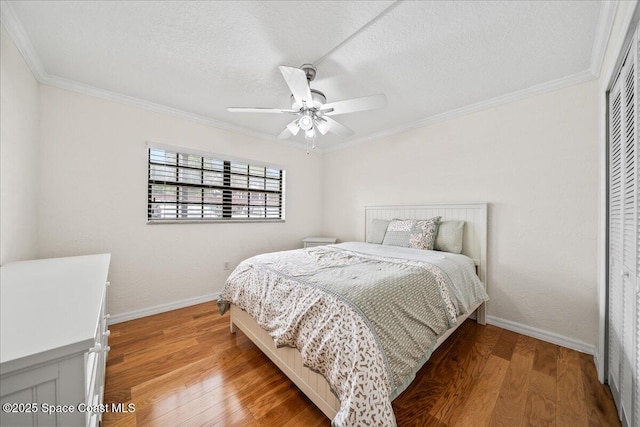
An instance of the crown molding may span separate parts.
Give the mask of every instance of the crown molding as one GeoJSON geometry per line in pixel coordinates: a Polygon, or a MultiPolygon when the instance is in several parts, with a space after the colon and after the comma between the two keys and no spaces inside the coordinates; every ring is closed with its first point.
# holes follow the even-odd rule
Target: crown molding
{"type": "Polygon", "coordinates": [[[599,78],[607,47],[614,22],[619,0],[603,0],[601,5],[589,69],[579,73],[551,81],[525,89],[483,101],[460,108],[401,125],[390,129],[372,134],[365,137],[347,141],[339,146],[325,149],[325,152],[337,151],[361,144],[369,141],[386,137],[401,133],[408,130],[422,127],[475,112],[520,100],[599,78]]]}
{"type": "MultiPolygon", "coordinates": [[[[291,141],[276,140],[274,136],[186,111],[95,87],[48,74],[45,69],[13,9],[10,1],[2,0],[1,5],[1,21],[36,79],[40,83],[156,112],[196,122],[202,124],[298,149],[307,150],[306,144],[291,141]]],[[[589,70],[504,95],[415,121],[403,124],[390,129],[352,140],[348,140],[333,147],[314,149],[314,152],[325,153],[344,149],[370,141],[386,137],[493,107],[513,102],[598,78],[618,4],[617,2],[603,0],[589,70]]]]}
{"type": "Polygon", "coordinates": [[[179,109],[156,103],[143,99],[134,97],[84,84],[79,82],[50,75],[46,74],[38,81],[42,84],[95,97],[128,105],[152,111],[158,113],[165,114],[218,128],[243,134],[255,138],[262,139],[274,142],[274,137],[263,133],[250,130],[215,120],[211,118],[179,109]]]}
{"type": "MultiPolygon", "coordinates": [[[[42,84],[52,86],[58,88],[131,106],[162,114],[164,114],[224,130],[229,131],[276,144],[283,145],[293,148],[306,150],[306,145],[290,141],[277,140],[273,135],[267,134],[213,119],[209,117],[179,109],[156,103],[140,98],[133,97],[119,93],[98,88],[71,80],[50,75],[45,72],[43,77],[37,81],[42,84]]],[[[323,151],[316,149],[315,151],[323,151]]]]}
{"type": "Polygon", "coordinates": [[[34,48],[22,26],[12,6],[11,2],[7,1],[0,1],[0,21],[4,26],[14,43],[24,59],[35,78],[39,83],[46,74],[42,64],[34,48]]]}
{"type": "Polygon", "coordinates": [[[423,127],[447,120],[459,117],[483,110],[511,103],[528,98],[557,90],[596,79],[589,69],[585,71],[530,87],[525,89],[506,94],[456,109],[445,112],[412,122],[406,123],[390,129],[372,134],[368,136],[348,141],[336,147],[328,148],[323,151],[327,152],[331,152],[340,150],[355,146],[366,142],[398,134],[409,130],[423,127]]]}
{"type": "Polygon", "coordinates": [[[594,43],[592,50],[590,68],[591,73],[597,78],[599,78],[605,55],[608,43],[613,26],[619,2],[620,1],[602,1],[601,6],[598,24],[596,31],[594,43]]]}
{"type": "MultiPolygon", "coordinates": [[[[305,144],[289,141],[278,140],[272,135],[223,122],[201,115],[134,97],[115,92],[102,89],[71,80],[52,75],[47,73],[31,42],[17,16],[10,1],[3,0],[0,4],[0,20],[37,81],[41,84],[75,92],[140,108],[158,113],[164,114],[220,129],[237,133],[269,142],[303,150],[307,149],[305,144]]],[[[322,152],[322,149],[316,148],[315,152],[322,152]]]]}

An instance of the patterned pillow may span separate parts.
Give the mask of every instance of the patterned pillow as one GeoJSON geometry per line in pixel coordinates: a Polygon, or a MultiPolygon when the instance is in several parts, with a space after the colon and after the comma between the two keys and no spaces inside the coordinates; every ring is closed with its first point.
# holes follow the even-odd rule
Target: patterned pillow
{"type": "Polygon", "coordinates": [[[415,226],[416,220],[410,219],[408,220],[394,219],[388,225],[382,244],[384,245],[388,245],[404,247],[410,247],[410,240],[412,232],[415,226]]]}
{"type": "Polygon", "coordinates": [[[460,254],[462,250],[463,237],[464,221],[442,221],[439,226],[435,242],[435,250],[443,251],[460,254]]]}
{"type": "Polygon", "coordinates": [[[426,220],[420,220],[408,219],[404,220],[398,219],[393,219],[389,224],[382,244],[396,246],[433,250],[438,223],[441,217],[439,216],[426,220]]]}
{"type": "Polygon", "coordinates": [[[413,248],[427,250],[433,250],[438,229],[438,226],[441,216],[437,216],[426,220],[420,220],[416,221],[415,225],[410,238],[410,247],[413,248]]]}

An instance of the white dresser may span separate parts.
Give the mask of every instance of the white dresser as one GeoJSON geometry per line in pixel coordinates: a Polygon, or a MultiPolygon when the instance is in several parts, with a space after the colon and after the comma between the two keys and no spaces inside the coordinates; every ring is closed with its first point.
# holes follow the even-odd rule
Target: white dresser
{"type": "Polygon", "coordinates": [[[0,398],[2,405],[0,412],[0,426],[51,426],[97,426],[100,420],[104,386],[105,367],[108,342],[107,315],[105,311],[107,282],[110,254],[15,262],[0,267],[0,398]]]}

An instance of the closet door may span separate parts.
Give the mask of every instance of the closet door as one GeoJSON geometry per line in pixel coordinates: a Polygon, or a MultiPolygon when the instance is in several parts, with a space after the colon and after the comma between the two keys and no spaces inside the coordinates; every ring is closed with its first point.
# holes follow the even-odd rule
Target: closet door
{"type": "MultiPolygon", "coordinates": [[[[634,384],[632,400],[634,406],[633,413],[632,425],[640,426],[640,128],[640,71],[638,68],[640,61],[640,43],[637,41],[640,36],[640,31],[636,31],[633,47],[636,55],[635,60],[636,71],[635,82],[635,123],[636,127],[634,151],[633,155],[635,164],[634,168],[635,174],[634,180],[635,186],[634,192],[635,202],[635,220],[634,218],[635,232],[632,237],[635,242],[635,258],[632,262],[635,266],[635,277],[632,270],[628,271],[630,279],[635,283],[629,284],[631,289],[635,291],[635,299],[632,292],[631,297],[635,303],[634,311],[635,319],[635,366],[633,366],[633,380],[634,384]]],[[[630,359],[634,364],[634,358],[630,359]]]]}
{"type": "Polygon", "coordinates": [[[609,340],[608,344],[609,382],[621,416],[629,425],[640,425],[640,383],[638,372],[639,364],[640,326],[638,318],[639,297],[637,288],[639,260],[638,209],[638,156],[640,152],[638,148],[638,89],[640,82],[637,70],[638,46],[635,36],[609,97],[609,283],[609,340]]]}
{"type": "Polygon", "coordinates": [[[623,346],[620,376],[620,396],[621,410],[631,425],[638,425],[640,420],[634,421],[634,407],[638,405],[634,396],[634,378],[637,374],[636,337],[636,315],[637,235],[637,171],[636,164],[637,154],[637,93],[638,81],[636,69],[637,65],[637,43],[635,37],[628,56],[625,72],[621,75],[624,79],[622,89],[622,99],[624,103],[624,135],[622,139],[622,208],[623,212],[622,231],[622,268],[620,274],[622,278],[622,334],[623,346]]]}
{"type": "Polygon", "coordinates": [[[609,375],[608,382],[617,401],[620,388],[619,380],[620,376],[620,365],[622,349],[622,343],[619,335],[622,328],[622,277],[621,273],[622,265],[622,161],[622,147],[623,123],[622,94],[621,87],[623,79],[619,76],[609,95],[609,233],[609,265],[608,298],[609,323],[608,328],[608,369],[609,375]]]}

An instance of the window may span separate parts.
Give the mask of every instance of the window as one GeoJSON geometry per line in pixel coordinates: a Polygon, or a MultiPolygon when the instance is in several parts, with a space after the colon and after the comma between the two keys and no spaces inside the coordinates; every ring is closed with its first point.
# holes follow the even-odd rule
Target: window
{"type": "Polygon", "coordinates": [[[177,148],[166,148],[153,145],[148,148],[148,222],[273,221],[284,220],[284,181],[285,171],[277,167],[260,165],[253,161],[233,160],[225,160],[214,154],[192,152],[177,148]]]}

